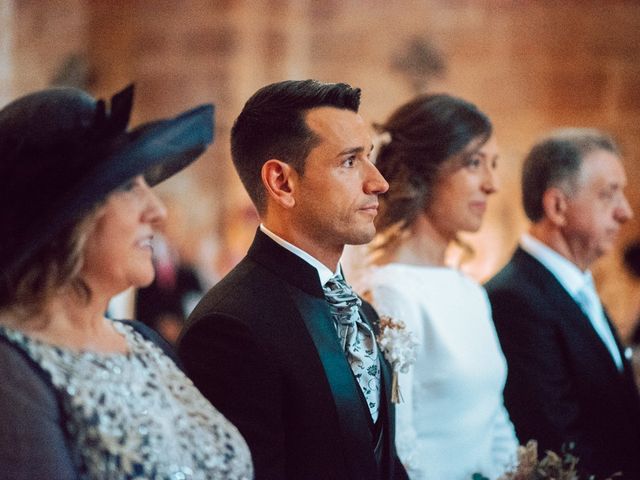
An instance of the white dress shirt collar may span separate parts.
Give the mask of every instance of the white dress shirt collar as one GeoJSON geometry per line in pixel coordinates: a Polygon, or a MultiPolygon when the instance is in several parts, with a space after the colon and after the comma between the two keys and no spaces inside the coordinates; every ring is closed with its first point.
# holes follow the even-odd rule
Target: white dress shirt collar
{"type": "Polygon", "coordinates": [[[279,245],[286,249],[314,267],[317,270],[322,287],[335,275],[342,275],[342,271],[340,263],[337,264],[336,272],[333,272],[321,262],[303,250],[288,242],[271,231],[261,223],[259,227],[261,231],[279,245]]]}
{"type": "Polygon", "coordinates": [[[556,278],[570,295],[575,299],[578,293],[587,284],[593,282],[591,273],[589,270],[582,272],[575,264],[548,246],[527,233],[521,235],[520,244],[521,248],[535,258],[547,268],[556,278]]]}

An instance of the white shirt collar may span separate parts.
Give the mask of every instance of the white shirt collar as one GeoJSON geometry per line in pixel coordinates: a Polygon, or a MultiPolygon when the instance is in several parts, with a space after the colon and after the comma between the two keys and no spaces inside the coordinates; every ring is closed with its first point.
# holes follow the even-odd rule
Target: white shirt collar
{"type": "Polygon", "coordinates": [[[317,270],[322,287],[335,275],[342,275],[342,269],[340,263],[337,264],[336,272],[333,272],[321,262],[303,250],[290,243],[278,236],[261,223],[259,227],[261,231],[275,242],[281,246],[305,261],[315,268],[317,270]]]}
{"type": "Polygon", "coordinates": [[[556,278],[570,295],[575,298],[578,293],[586,284],[593,283],[591,272],[588,270],[583,272],[572,262],[548,246],[525,232],[521,237],[520,242],[521,248],[535,258],[547,268],[556,278]]]}

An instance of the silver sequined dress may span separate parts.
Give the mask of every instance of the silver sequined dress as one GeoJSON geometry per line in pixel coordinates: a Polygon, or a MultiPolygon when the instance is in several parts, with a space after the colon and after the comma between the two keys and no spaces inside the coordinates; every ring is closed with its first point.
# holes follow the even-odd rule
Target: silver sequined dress
{"type": "Polygon", "coordinates": [[[114,326],[125,338],[129,347],[128,354],[102,354],[70,351],[35,340],[15,330],[0,327],[0,334],[20,348],[48,374],[62,404],[66,434],[72,459],[81,479],[170,479],[174,480],[201,479],[253,479],[253,473],[249,449],[237,429],[208,402],[162,350],[126,324],[114,321],[114,326]]]}

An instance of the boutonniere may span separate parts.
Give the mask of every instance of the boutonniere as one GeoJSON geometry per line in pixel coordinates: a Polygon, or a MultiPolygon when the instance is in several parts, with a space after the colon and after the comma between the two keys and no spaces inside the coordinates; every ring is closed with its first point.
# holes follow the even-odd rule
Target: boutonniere
{"type": "Polygon", "coordinates": [[[402,397],[398,382],[398,373],[408,373],[409,367],[416,361],[418,343],[414,340],[412,332],[408,330],[403,322],[395,320],[388,316],[381,316],[379,320],[380,328],[379,330],[378,343],[382,352],[392,368],[392,390],[391,401],[396,404],[402,402],[402,397]]]}

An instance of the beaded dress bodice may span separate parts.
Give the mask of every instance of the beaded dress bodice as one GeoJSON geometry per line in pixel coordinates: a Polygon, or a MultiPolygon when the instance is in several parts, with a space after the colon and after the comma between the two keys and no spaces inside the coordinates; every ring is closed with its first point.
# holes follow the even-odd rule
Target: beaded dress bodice
{"type": "Polygon", "coordinates": [[[130,351],[126,354],[106,354],[74,351],[40,342],[18,331],[0,326],[0,333],[20,348],[47,373],[58,395],[65,418],[64,428],[68,441],[68,446],[81,479],[170,479],[174,480],[201,479],[253,479],[250,451],[238,430],[202,396],[193,384],[161,349],[126,324],[114,321],[114,326],[126,339],[130,351]]]}

